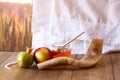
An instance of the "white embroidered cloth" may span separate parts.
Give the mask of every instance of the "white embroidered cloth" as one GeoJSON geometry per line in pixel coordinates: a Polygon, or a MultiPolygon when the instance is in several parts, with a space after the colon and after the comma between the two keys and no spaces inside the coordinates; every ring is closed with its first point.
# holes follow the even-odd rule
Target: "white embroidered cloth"
{"type": "Polygon", "coordinates": [[[104,42],[103,53],[107,51],[114,50],[120,50],[120,0],[33,0],[32,27],[33,38],[32,43],[32,47],[36,49],[36,48],[45,46],[51,48],[52,48],[52,44],[53,45],[60,42],[65,42],[78,34],[83,31],[85,31],[85,34],[80,37],[76,40],[70,44],[71,50],[72,48],[72,53],[76,53],[80,54],[81,53],[85,53],[88,47],[88,43],[90,39],[95,38],[100,38],[104,39],[104,42]]]}

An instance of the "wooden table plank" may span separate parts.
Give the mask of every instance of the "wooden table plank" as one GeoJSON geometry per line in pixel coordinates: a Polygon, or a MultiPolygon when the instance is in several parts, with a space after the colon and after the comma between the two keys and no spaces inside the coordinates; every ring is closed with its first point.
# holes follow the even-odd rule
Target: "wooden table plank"
{"type": "Polygon", "coordinates": [[[111,59],[113,67],[113,71],[115,79],[116,80],[120,80],[120,53],[116,53],[112,54],[109,55],[111,55],[111,59]]]}
{"type": "MultiPolygon", "coordinates": [[[[40,79],[45,80],[119,80],[120,74],[120,65],[119,61],[120,57],[120,54],[111,54],[103,55],[99,62],[98,62],[96,66],[86,69],[75,69],[74,67],[70,68],[72,67],[69,68],[65,66],[64,67],[63,69],[59,69],[57,68],[53,70],[54,69],[46,70],[38,70],[36,66],[34,65],[28,69],[24,69],[19,67],[17,64],[12,66],[12,69],[14,70],[8,70],[4,68],[4,65],[8,63],[9,62],[15,61],[16,59],[16,55],[17,57],[18,52],[13,53],[12,51],[12,53],[8,52],[0,52],[0,80],[9,80],[7,79],[12,80],[36,80],[40,79]],[[66,69],[67,68],[69,69],[66,69]]],[[[77,59],[81,59],[83,55],[77,55],[77,58],[76,55],[73,55],[73,57],[77,59]]]]}
{"type": "MultiPolygon", "coordinates": [[[[31,74],[28,75],[32,77],[31,78],[27,77],[27,80],[36,80],[40,79],[45,80],[67,80],[65,79],[71,80],[72,72],[72,70],[67,69],[69,70],[64,70],[66,69],[64,66],[64,69],[57,68],[53,69],[53,68],[49,70],[41,70],[35,69],[37,70],[32,70],[31,74]],[[34,75],[33,76],[33,74],[34,74],[34,75]],[[33,79],[33,77],[34,77],[34,78],[33,79]]],[[[72,57],[76,57],[74,56],[76,55],[72,56],[72,57]]],[[[17,79],[20,80],[22,79],[17,79]]],[[[21,72],[20,71],[20,73],[21,73],[21,72]]],[[[18,74],[17,73],[17,75],[18,75],[18,74]]]]}
{"type": "Polygon", "coordinates": [[[5,60],[12,54],[4,52],[0,52],[0,66],[1,64],[1,63],[5,61],[5,60]]]}
{"type": "MultiPolygon", "coordinates": [[[[96,66],[86,69],[82,69],[74,70],[73,73],[72,80],[114,80],[113,74],[112,71],[112,66],[111,68],[112,64],[111,66],[110,56],[108,55],[103,55],[99,62],[98,62],[96,66]]],[[[76,57],[79,59],[79,57],[82,58],[79,56],[76,57]]]]}
{"type": "MultiPolygon", "coordinates": [[[[15,52],[9,53],[11,52],[4,52],[3,54],[4,56],[5,58],[4,63],[3,61],[0,65],[0,73],[1,77],[0,75],[0,80],[9,80],[7,79],[12,80],[11,78],[13,77],[15,73],[13,73],[15,72],[4,68],[5,64],[7,64],[8,63],[16,60],[16,56],[15,58],[16,53],[15,52]]],[[[1,59],[0,57],[0,61],[1,59]]],[[[1,58],[2,56],[3,57],[2,55],[1,58]]]]}
{"type": "MultiPolygon", "coordinates": [[[[62,70],[58,70],[60,73],[57,78],[56,80],[67,80],[65,79],[70,80],[71,80],[71,78],[73,71],[74,67],[70,67],[72,66],[65,68],[62,70]],[[68,69],[67,70],[67,68],[68,68],[68,69]]],[[[74,58],[76,58],[76,54],[75,54],[71,56],[74,58]]]]}
{"type": "MultiPolygon", "coordinates": [[[[37,67],[33,66],[28,69],[24,69],[20,68],[17,64],[12,66],[12,69],[14,70],[8,70],[4,68],[4,65],[8,63],[16,60],[16,57],[17,53],[13,53],[13,54],[9,56],[10,57],[6,59],[1,65],[3,67],[0,67],[0,76],[1,74],[0,80],[8,80],[6,79],[13,80],[36,80],[40,79],[45,80],[59,80],[63,79],[61,80],[66,80],[66,78],[70,80],[71,80],[72,72],[72,70],[67,69],[69,70],[62,69],[64,70],[56,70],[58,69],[52,70],[38,70],[37,67]]],[[[71,56],[75,58],[76,55],[71,56]]]]}

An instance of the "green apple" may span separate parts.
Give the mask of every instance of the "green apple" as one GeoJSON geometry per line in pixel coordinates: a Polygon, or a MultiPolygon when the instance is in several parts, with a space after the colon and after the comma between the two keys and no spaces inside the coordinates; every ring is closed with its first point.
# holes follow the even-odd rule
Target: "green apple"
{"type": "Polygon", "coordinates": [[[34,53],[34,59],[36,63],[38,63],[48,60],[52,58],[52,55],[50,49],[49,49],[45,47],[41,47],[41,48],[36,49],[34,53]]]}
{"type": "Polygon", "coordinates": [[[33,56],[26,52],[20,52],[17,56],[17,61],[19,66],[23,68],[26,68],[32,65],[33,63],[33,56]]]}

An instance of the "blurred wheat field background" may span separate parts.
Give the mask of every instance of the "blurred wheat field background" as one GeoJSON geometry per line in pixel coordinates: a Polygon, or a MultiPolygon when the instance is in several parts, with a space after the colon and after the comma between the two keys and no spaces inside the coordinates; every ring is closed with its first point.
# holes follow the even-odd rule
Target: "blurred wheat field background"
{"type": "Polygon", "coordinates": [[[0,2],[0,51],[23,51],[27,48],[25,47],[31,47],[32,38],[31,27],[31,20],[32,10],[32,6],[31,4],[27,4],[11,3],[6,3],[0,2]]]}

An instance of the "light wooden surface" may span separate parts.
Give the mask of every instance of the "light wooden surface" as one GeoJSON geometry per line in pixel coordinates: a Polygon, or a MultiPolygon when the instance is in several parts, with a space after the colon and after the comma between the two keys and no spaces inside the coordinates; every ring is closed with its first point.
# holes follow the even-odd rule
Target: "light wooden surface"
{"type": "MultiPolygon", "coordinates": [[[[19,53],[17,52],[0,52],[0,80],[120,80],[120,53],[116,53],[110,54],[102,55],[102,57],[98,63],[97,62],[96,66],[86,69],[75,69],[74,67],[72,68],[67,69],[67,68],[65,65],[63,69],[58,69],[42,70],[38,70],[36,66],[34,65],[28,69],[24,69],[19,67],[17,64],[12,66],[11,66],[13,70],[9,70],[4,68],[4,65],[8,63],[16,60],[16,55],[19,53]]],[[[75,57],[73,58],[79,59],[84,55],[80,55],[76,54],[72,56],[75,57]]]]}

